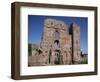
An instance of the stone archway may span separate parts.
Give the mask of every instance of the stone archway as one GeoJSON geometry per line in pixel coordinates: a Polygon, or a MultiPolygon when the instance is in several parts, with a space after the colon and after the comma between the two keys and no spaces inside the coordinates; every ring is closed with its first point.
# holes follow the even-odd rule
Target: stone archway
{"type": "Polygon", "coordinates": [[[59,48],[59,40],[55,40],[54,43],[54,48],[57,49],[59,48]]]}
{"type": "Polygon", "coordinates": [[[60,51],[59,50],[55,50],[55,57],[54,55],[55,59],[54,60],[54,64],[60,64],[60,51]]]}
{"type": "Polygon", "coordinates": [[[54,33],[54,48],[57,49],[60,47],[59,44],[59,37],[60,35],[57,29],[54,33]]]}

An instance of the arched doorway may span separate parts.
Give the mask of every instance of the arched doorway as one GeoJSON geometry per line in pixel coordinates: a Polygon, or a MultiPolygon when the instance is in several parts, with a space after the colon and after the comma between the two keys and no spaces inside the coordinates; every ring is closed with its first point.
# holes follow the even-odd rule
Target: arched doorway
{"type": "Polygon", "coordinates": [[[55,57],[54,64],[60,64],[60,51],[59,50],[55,50],[55,57]]]}

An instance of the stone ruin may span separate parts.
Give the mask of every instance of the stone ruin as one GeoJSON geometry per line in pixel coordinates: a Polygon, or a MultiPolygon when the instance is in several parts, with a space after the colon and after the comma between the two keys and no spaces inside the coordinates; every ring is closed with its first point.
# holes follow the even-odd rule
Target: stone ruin
{"type": "Polygon", "coordinates": [[[35,54],[37,51],[32,50],[32,54],[29,58],[29,66],[33,66],[36,65],[34,66],[43,65],[57,65],[72,64],[80,64],[81,59],[80,50],[80,28],[77,24],[73,23],[68,27],[64,22],[59,20],[53,19],[52,19],[49,18],[44,20],[44,28],[43,28],[44,30],[42,34],[41,41],[39,46],[38,53],[37,55],[35,54]]]}

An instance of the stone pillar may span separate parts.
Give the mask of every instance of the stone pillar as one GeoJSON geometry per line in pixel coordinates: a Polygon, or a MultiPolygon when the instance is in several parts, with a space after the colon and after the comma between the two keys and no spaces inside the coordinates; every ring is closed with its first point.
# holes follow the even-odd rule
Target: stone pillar
{"type": "Polygon", "coordinates": [[[74,23],[72,25],[71,23],[72,35],[72,53],[73,63],[75,64],[79,64],[81,60],[80,51],[80,27],[74,23]]]}

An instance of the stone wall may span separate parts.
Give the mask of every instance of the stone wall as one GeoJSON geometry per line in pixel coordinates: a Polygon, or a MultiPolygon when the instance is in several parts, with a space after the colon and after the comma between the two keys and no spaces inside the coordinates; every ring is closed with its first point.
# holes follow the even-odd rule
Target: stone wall
{"type": "MultiPolygon", "coordinates": [[[[62,21],[61,21],[54,19],[45,19],[44,22],[44,26],[43,30],[44,28],[41,38],[41,40],[39,48],[39,52],[38,56],[32,57],[34,58],[30,60],[35,62],[37,61],[37,64],[33,64],[36,65],[48,65],[63,64],[69,64],[78,63],[76,64],[80,63],[80,28],[79,26],[75,24],[71,24],[71,26],[69,27],[62,21]],[[35,61],[34,57],[35,58],[39,59],[35,61]],[[71,30],[70,32],[68,31],[71,30]]],[[[34,55],[35,54],[31,55],[34,56],[34,55]]]]}

